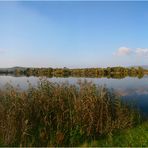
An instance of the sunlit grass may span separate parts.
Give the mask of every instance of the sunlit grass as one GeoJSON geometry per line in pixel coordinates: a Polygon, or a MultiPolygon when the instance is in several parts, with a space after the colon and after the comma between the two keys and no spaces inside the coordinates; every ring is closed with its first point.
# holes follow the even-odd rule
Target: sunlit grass
{"type": "Polygon", "coordinates": [[[148,145],[148,122],[147,122],[143,123],[144,124],[138,126],[131,129],[122,130],[122,131],[114,133],[111,137],[107,136],[94,141],[89,142],[91,143],[86,142],[81,145],[81,146],[92,147],[109,147],[107,146],[114,147],[147,147],[148,145]]]}

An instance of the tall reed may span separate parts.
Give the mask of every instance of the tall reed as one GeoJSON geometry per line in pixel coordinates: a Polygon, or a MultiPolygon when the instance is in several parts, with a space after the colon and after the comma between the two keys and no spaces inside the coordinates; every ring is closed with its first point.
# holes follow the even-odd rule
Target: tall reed
{"type": "Polygon", "coordinates": [[[52,83],[46,80],[41,80],[39,83],[37,89],[30,86],[28,90],[23,92],[12,87],[8,86],[7,90],[0,90],[0,138],[4,146],[78,146],[82,142],[96,139],[103,135],[108,135],[117,130],[128,128],[132,127],[135,123],[137,117],[137,113],[127,105],[121,102],[120,97],[115,94],[112,90],[110,90],[103,86],[99,86],[92,83],[86,81],[80,82],[76,85],[72,85],[67,83],[52,83]]]}

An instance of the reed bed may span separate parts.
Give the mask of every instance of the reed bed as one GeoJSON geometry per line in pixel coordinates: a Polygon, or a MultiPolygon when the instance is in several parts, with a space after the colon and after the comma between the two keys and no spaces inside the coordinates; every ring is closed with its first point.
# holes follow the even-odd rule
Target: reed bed
{"type": "Polygon", "coordinates": [[[21,91],[14,88],[8,85],[6,90],[0,90],[0,139],[2,142],[3,146],[78,146],[86,141],[89,141],[97,139],[102,136],[111,135],[115,131],[131,127],[135,125],[138,118],[138,113],[134,109],[130,107],[126,104],[121,101],[120,97],[116,95],[113,91],[108,89],[104,86],[96,85],[90,82],[84,81],[83,82],[79,81],[77,85],[73,85],[66,83],[52,83],[48,81],[43,79],[38,84],[37,88],[29,87],[28,91],[21,91]]]}

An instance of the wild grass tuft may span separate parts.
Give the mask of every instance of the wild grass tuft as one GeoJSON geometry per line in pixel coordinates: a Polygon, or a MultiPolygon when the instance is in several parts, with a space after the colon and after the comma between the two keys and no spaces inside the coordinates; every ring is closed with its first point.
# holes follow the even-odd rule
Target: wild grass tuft
{"type": "Polygon", "coordinates": [[[82,82],[81,81],[76,85],[72,85],[67,83],[63,83],[59,84],[50,82],[42,79],[39,83],[37,89],[30,86],[28,90],[23,92],[12,87],[8,86],[7,90],[0,90],[0,138],[4,146],[77,146],[86,141],[91,141],[105,135],[112,135],[113,132],[118,130],[132,127],[135,123],[137,117],[137,113],[127,105],[121,102],[120,97],[118,96],[112,91],[103,86],[99,86],[92,83],[86,81],[82,82]]]}

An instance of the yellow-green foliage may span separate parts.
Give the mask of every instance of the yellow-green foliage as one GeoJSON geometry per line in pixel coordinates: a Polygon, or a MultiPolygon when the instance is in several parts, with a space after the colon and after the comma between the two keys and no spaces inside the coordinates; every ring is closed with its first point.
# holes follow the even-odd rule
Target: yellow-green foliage
{"type": "Polygon", "coordinates": [[[80,146],[91,147],[148,147],[148,122],[146,122],[142,123],[142,124],[130,129],[123,130],[119,132],[114,133],[112,136],[112,137],[107,136],[96,140],[94,141],[90,141],[89,143],[87,142],[84,143],[80,146]]]}
{"type": "Polygon", "coordinates": [[[114,131],[120,129],[128,128],[133,126],[135,122],[136,115],[135,111],[131,109],[126,105],[121,102],[119,97],[114,94],[115,93],[102,86],[98,86],[91,83],[85,82],[80,82],[76,85],[71,85],[67,83],[58,84],[49,82],[45,80],[41,80],[39,83],[37,88],[33,88],[31,87],[26,91],[17,90],[9,86],[6,91],[2,90],[0,92],[0,138],[4,146],[76,146],[85,141],[93,140],[103,135],[110,135],[114,131]]]}

